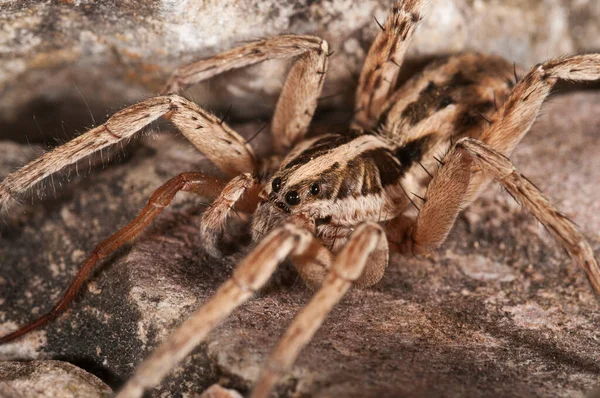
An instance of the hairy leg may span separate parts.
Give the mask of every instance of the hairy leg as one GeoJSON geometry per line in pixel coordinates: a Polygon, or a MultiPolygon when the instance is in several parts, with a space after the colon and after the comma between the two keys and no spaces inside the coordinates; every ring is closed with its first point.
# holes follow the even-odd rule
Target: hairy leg
{"type": "Polygon", "coordinates": [[[360,76],[356,94],[353,127],[367,129],[374,127],[383,106],[389,96],[394,90],[404,56],[410,44],[413,34],[418,23],[421,19],[425,1],[421,0],[399,0],[394,3],[390,14],[384,24],[380,26],[380,31],[376,37],[365,60],[360,76]]]}
{"type": "MultiPolygon", "coordinates": [[[[495,150],[506,156],[510,156],[513,150],[530,129],[537,117],[543,102],[551,92],[552,88],[559,79],[578,82],[592,81],[600,79],[600,54],[587,54],[553,59],[534,66],[517,84],[513,89],[508,98],[498,110],[490,119],[487,127],[478,138],[483,142],[495,150]]],[[[472,178],[468,193],[467,202],[471,202],[478,196],[480,189],[484,188],[488,180],[484,175],[472,178]]]]}
{"type": "Polygon", "coordinates": [[[116,397],[123,398],[140,397],[144,391],[156,385],[184,358],[202,341],[206,338],[207,334],[230,314],[237,307],[252,297],[253,294],[265,284],[278,265],[291,255],[300,255],[313,247],[312,243],[315,239],[311,233],[293,224],[287,224],[270,232],[249,254],[235,269],[231,278],[224,283],[210,300],[197,310],[173,333],[166,340],[156,351],[139,366],[134,375],[126,384],[116,397]]]}
{"type": "Polygon", "coordinates": [[[429,185],[426,200],[416,221],[401,217],[394,220],[387,226],[389,240],[400,250],[417,253],[431,250],[437,247],[444,241],[460,210],[473,201],[491,178],[495,178],[535,215],[585,270],[595,291],[600,293],[600,271],[589,246],[582,234],[574,225],[554,208],[537,188],[518,173],[506,158],[529,130],[539,112],[541,105],[558,79],[588,81],[600,79],[600,54],[590,54],[555,59],[536,66],[514,87],[508,98],[493,116],[489,117],[489,126],[477,137],[481,140],[461,140],[443,159],[444,164],[429,185]],[[509,179],[496,174],[497,170],[483,160],[482,155],[487,159],[494,159],[515,171],[509,179]],[[515,191],[516,187],[509,187],[508,180],[517,180],[522,191],[515,191]]]}
{"type": "Polygon", "coordinates": [[[0,208],[7,205],[9,200],[28,190],[41,180],[82,159],[104,148],[130,138],[139,130],[162,116],[169,118],[190,141],[223,171],[231,175],[254,170],[257,166],[254,153],[245,140],[216,117],[185,98],[177,95],[169,95],[148,99],[117,112],[103,124],[46,153],[5,178],[0,185],[0,208]]]}
{"type": "Polygon", "coordinates": [[[586,54],[553,59],[535,66],[521,79],[513,89],[509,97],[491,119],[492,123],[482,134],[479,139],[499,152],[508,156],[532,126],[538,115],[543,102],[550,93],[553,86],[560,79],[570,81],[592,81],[600,79],[600,54],[586,54]]]}
{"type": "Polygon", "coordinates": [[[327,42],[314,36],[284,35],[262,40],[258,40],[216,55],[210,58],[203,60],[178,68],[166,84],[165,93],[177,92],[189,85],[195,84],[229,70],[241,68],[271,59],[282,59],[299,57],[291,69],[282,90],[274,113],[272,127],[275,149],[283,153],[304,136],[312,119],[322,88],[328,64],[329,50],[327,42]]]}
{"type": "Polygon", "coordinates": [[[383,250],[386,254],[386,264],[387,262],[387,243],[384,232],[379,225],[374,223],[365,223],[358,227],[335,259],[332,267],[319,290],[312,299],[297,316],[277,345],[264,366],[252,396],[254,398],[266,398],[281,375],[290,369],[300,352],[313,336],[331,310],[341,299],[351,286],[362,278],[374,255],[379,256],[383,250]]]}
{"type": "Polygon", "coordinates": [[[499,182],[510,194],[536,217],[570,255],[584,270],[595,292],[600,295],[600,268],[594,257],[594,253],[584,236],[574,224],[556,209],[552,205],[539,189],[518,171],[509,159],[483,142],[473,139],[466,138],[460,140],[444,159],[444,164],[431,182],[422,208],[415,222],[407,225],[399,219],[389,224],[387,230],[390,243],[394,242],[397,249],[414,253],[426,252],[439,246],[445,239],[467,197],[469,182],[468,173],[482,174],[499,182]]]}
{"type": "Polygon", "coordinates": [[[261,187],[257,177],[249,173],[245,173],[231,180],[224,188],[219,196],[203,214],[200,226],[200,234],[206,251],[214,257],[221,257],[221,252],[218,248],[218,243],[224,232],[227,220],[237,208],[246,212],[252,212],[256,206],[258,199],[258,191],[261,187]]]}
{"type": "Polygon", "coordinates": [[[0,338],[0,345],[18,338],[31,331],[46,324],[63,312],[68,306],[97,262],[137,236],[144,228],[170,204],[177,192],[188,191],[200,193],[206,197],[216,197],[225,185],[222,181],[200,173],[183,173],[173,178],[156,190],[150,198],[148,203],[134,220],[95,247],[91,254],[86,259],[75,277],[61,298],[51,311],[25,326],[11,333],[0,338]]]}

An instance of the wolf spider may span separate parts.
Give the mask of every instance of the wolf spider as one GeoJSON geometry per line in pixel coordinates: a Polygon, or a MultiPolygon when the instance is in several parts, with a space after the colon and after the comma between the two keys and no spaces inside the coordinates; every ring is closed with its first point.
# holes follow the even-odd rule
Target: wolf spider
{"type": "Polygon", "coordinates": [[[287,371],[333,307],[351,286],[370,287],[381,279],[388,262],[389,249],[412,255],[436,249],[445,239],[460,210],[476,199],[492,178],[499,182],[513,197],[530,211],[585,271],[594,291],[600,294],[600,270],[588,242],[574,224],[552,206],[539,190],[513,166],[508,156],[530,128],[557,79],[588,81],[600,79],[600,54],[592,54],[558,58],[534,66],[519,82],[513,82],[513,66],[499,57],[472,53],[465,53],[437,61],[396,89],[396,83],[404,56],[423,12],[423,0],[396,1],[367,54],[358,84],[354,116],[349,131],[305,138],[327,72],[330,50],[326,41],[312,36],[285,35],[252,42],[175,70],[163,94],[118,111],[105,123],[42,156],[7,177],[0,186],[0,206],[25,191],[44,178],[105,147],[120,142],[160,117],[170,120],[192,144],[233,179],[225,181],[197,172],[180,173],[156,190],[136,219],[94,248],[62,298],[49,313],[0,339],[3,344],[49,322],[66,308],[96,263],[139,234],[181,191],[194,192],[215,199],[203,215],[199,230],[208,254],[220,256],[219,243],[232,212],[252,213],[251,232],[257,243],[215,295],[179,327],[136,371],[117,396],[136,397],[160,382],[209,332],[264,285],[279,264],[289,258],[306,285],[318,290],[285,333],[265,365],[252,397],[266,397],[282,373],[287,371]],[[297,58],[283,87],[272,120],[273,156],[260,160],[245,140],[218,118],[176,93],[182,88],[228,71],[271,59],[297,58]],[[418,216],[411,215],[412,196],[421,200],[418,216]],[[259,176],[268,176],[266,184],[259,176]]]}

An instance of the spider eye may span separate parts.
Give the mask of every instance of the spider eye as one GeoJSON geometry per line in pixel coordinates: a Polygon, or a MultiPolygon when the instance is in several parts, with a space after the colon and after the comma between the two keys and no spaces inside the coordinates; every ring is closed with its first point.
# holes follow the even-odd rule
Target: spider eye
{"type": "Polygon", "coordinates": [[[285,196],[285,200],[288,204],[292,206],[298,204],[300,201],[300,197],[297,191],[288,191],[285,196]]]}
{"type": "Polygon", "coordinates": [[[281,178],[277,177],[272,182],[272,190],[276,193],[280,190],[281,186],[281,178]]]}
{"type": "Polygon", "coordinates": [[[320,192],[320,187],[319,183],[316,182],[312,184],[310,188],[310,191],[312,195],[318,195],[320,192]]]}

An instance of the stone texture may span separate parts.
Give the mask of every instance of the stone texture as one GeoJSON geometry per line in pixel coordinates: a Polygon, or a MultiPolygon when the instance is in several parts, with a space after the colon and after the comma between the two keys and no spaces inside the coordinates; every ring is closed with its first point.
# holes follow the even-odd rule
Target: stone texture
{"type": "Polygon", "coordinates": [[[28,362],[10,361],[0,362],[0,396],[6,398],[53,398],[57,397],[66,398],[108,398],[112,393],[111,389],[96,377],[71,364],[59,361],[49,360],[45,361],[32,361],[28,362]]]}
{"type": "MultiPolygon", "coordinates": [[[[372,17],[384,20],[392,0],[347,0],[289,1],[241,0],[214,1],[130,0],[124,1],[38,0],[0,1],[0,137],[10,137],[21,142],[52,142],[57,138],[64,139],[124,105],[157,94],[175,66],[214,54],[247,40],[285,33],[314,34],[325,37],[336,52],[332,60],[324,96],[337,95],[322,103],[329,106],[352,103],[352,92],[346,89],[353,85],[363,58],[378,29],[372,17]]],[[[596,0],[432,0],[428,15],[418,33],[409,54],[412,60],[456,51],[473,50],[496,53],[525,66],[562,54],[588,51],[600,48],[599,28],[600,6],[596,0]]],[[[233,73],[191,90],[187,94],[201,104],[223,111],[232,104],[232,116],[249,118],[270,115],[286,66],[284,62],[269,62],[250,69],[233,73]]]]}
{"type": "MultiPolygon", "coordinates": [[[[352,290],[334,311],[277,389],[278,396],[371,396],[520,397],[543,396],[582,397],[597,387],[600,374],[600,307],[582,271],[575,268],[539,224],[498,188],[492,188],[460,217],[447,242],[433,255],[414,259],[393,255],[384,279],[371,290],[352,290]]],[[[197,232],[203,206],[198,198],[184,194],[137,240],[103,262],[71,309],[46,328],[0,349],[1,359],[50,358],[65,360],[92,372],[115,390],[162,339],[217,289],[243,255],[241,251],[220,261],[206,256],[197,232]]],[[[179,137],[164,133],[144,138],[136,148],[124,148],[131,155],[103,168],[79,168],[90,176],[72,178],[67,185],[55,178],[56,194],[31,204],[25,203],[4,216],[0,242],[0,334],[48,310],[94,245],[133,217],[155,187],[182,170],[210,169],[207,162],[179,137]]],[[[600,93],[589,91],[556,96],[545,106],[543,116],[512,157],[521,170],[551,197],[564,212],[582,227],[600,258],[599,170],[600,93]]],[[[267,288],[231,316],[151,395],[199,394],[215,382],[244,393],[250,389],[264,359],[294,316],[312,296],[291,268],[284,265],[267,288]]],[[[0,158],[0,179],[36,152],[36,148],[3,141],[0,150],[13,155],[0,158]]],[[[261,123],[246,123],[235,126],[244,136],[252,136],[261,123]]],[[[267,147],[268,134],[261,134],[252,144],[259,149],[267,147]]]]}
{"type": "MultiPolygon", "coordinates": [[[[350,292],[329,318],[277,390],[280,396],[467,396],[478,397],[583,396],[597,386],[600,373],[600,308],[581,271],[576,269],[535,220],[498,189],[492,189],[462,215],[444,247],[429,257],[408,259],[393,255],[384,280],[371,290],[350,292]]],[[[324,95],[340,94],[321,102],[322,107],[336,107],[340,112],[321,115],[323,125],[347,118],[355,76],[377,28],[371,16],[383,19],[391,1],[348,1],[277,2],[258,0],[208,2],[139,1],[0,1],[0,140],[0,170],[0,179],[40,153],[45,144],[63,141],[92,123],[88,105],[97,123],[124,105],[155,94],[175,66],[222,51],[242,41],[287,32],[316,34],[328,39],[335,50],[324,95]]],[[[135,242],[104,261],[70,310],[46,328],[0,349],[0,359],[61,359],[88,370],[116,390],[131,374],[135,366],[194,309],[206,300],[230,274],[242,251],[220,261],[207,257],[196,232],[203,207],[197,197],[183,195],[135,242]]],[[[106,164],[106,153],[81,164],[68,175],[49,180],[21,204],[0,218],[0,335],[49,309],[95,244],[134,217],[154,189],[181,170],[217,171],[178,136],[162,134],[143,138],[112,155],[117,160],[106,164]]],[[[599,4],[596,0],[431,0],[432,7],[411,48],[408,68],[433,55],[468,49],[497,53],[526,66],[555,55],[600,49],[599,4]]],[[[519,167],[583,228],[600,257],[599,169],[600,93],[582,92],[555,97],[513,158],[519,167]]],[[[214,383],[248,392],[267,353],[311,295],[290,267],[284,267],[256,299],[237,310],[151,396],[198,395],[214,383]]],[[[186,94],[220,113],[232,104],[231,120],[270,116],[286,65],[271,62],[223,77],[186,94]]],[[[254,134],[263,122],[247,122],[234,125],[246,138],[254,134]]],[[[252,142],[259,152],[269,147],[267,133],[252,142]]]]}

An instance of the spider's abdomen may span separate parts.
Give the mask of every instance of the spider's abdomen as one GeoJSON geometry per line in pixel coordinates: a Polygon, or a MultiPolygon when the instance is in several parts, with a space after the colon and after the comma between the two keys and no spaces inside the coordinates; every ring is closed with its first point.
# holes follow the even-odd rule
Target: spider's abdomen
{"type": "Polygon", "coordinates": [[[432,62],[422,71],[403,84],[390,98],[381,112],[374,128],[395,141],[401,143],[429,134],[434,134],[441,139],[447,139],[451,136],[456,139],[465,136],[476,137],[486,124],[486,118],[492,117],[493,113],[506,99],[514,83],[513,66],[501,57],[474,53],[466,53],[460,55],[448,57],[432,62]]]}

